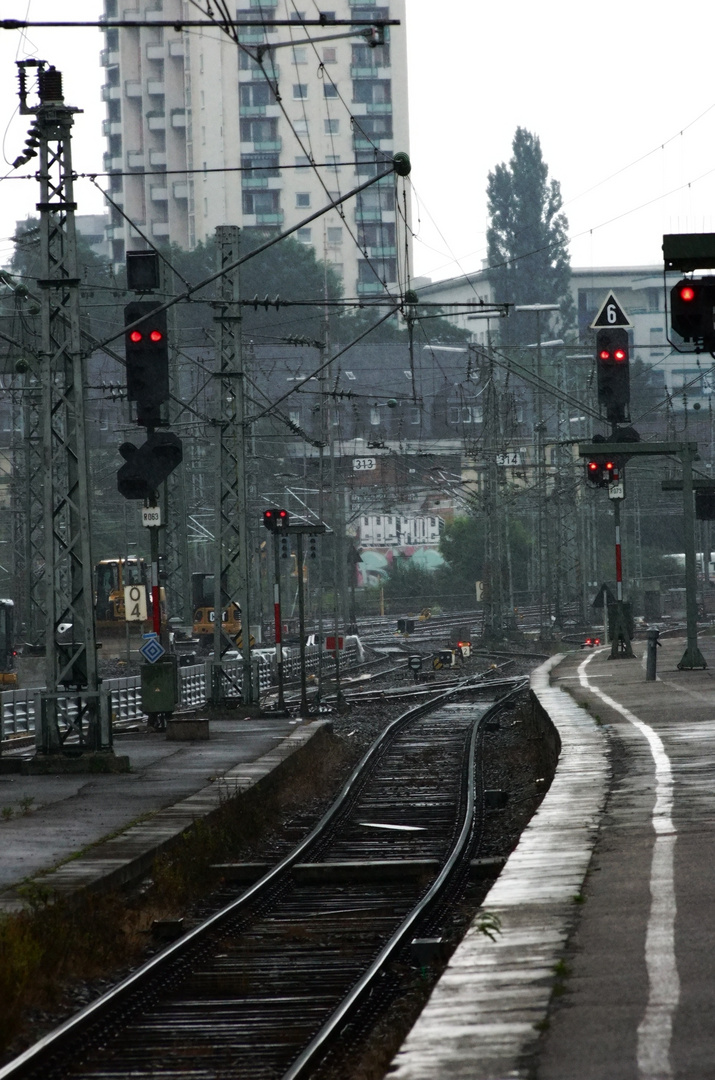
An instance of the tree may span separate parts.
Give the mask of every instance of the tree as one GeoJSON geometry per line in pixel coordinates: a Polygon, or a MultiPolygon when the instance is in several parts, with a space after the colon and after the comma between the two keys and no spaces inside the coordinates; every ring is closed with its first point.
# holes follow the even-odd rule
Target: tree
{"type": "MultiPolygon", "coordinates": [[[[574,304],[569,289],[570,265],[567,247],[568,223],[563,211],[559,181],[548,178],[548,167],[543,158],[539,138],[520,126],[516,131],[512,145],[513,154],[509,164],[502,163],[489,173],[487,190],[490,225],[487,231],[489,276],[494,286],[495,301],[518,304],[559,303],[559,317],[551,324],[555,333],[544,335],[547,321],[541,317],[541,336],[565,336],[575,322],[574,304]]],[[[534,313],[512,313],[502,324],[502,343],[507,344],[527,344],[536,341],[538,319],[534,313]]]]}

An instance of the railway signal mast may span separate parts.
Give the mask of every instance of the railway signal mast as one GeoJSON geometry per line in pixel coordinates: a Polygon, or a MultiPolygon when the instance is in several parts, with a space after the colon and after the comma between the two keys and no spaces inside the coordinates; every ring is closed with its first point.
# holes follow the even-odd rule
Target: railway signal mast
{"type": "MultiPolygon", "coordinates": [[[[611,442],[634,441],[639,437],[631,428],[618,428],[629,420],[630,388],[630,347],[628,331],[632,324],[612,291],[604,301],[591,326],[596,332],[596,357],[598,402],[604,409],[611,428],[611,442]]],[[[588,483],[607,489],[614,507],[616,591],[612,628],[612,657],[632,657],[630,617],[623,600],[621,532],[620,527],[620,505],[625,496],[625,479],[624,468],[627,455],[604,454],[590,456],[587,461],[586,470],[588,483]]]]}

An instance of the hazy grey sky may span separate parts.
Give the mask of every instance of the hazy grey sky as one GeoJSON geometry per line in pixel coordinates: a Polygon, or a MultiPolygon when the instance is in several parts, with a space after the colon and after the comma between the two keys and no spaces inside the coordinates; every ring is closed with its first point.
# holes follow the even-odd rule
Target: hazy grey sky
{"type": "MultiPolygon", "coordinates": [[[[573,266],[659,264],[662,232],[715,231],[715,91],[709,85],[710,52],[715,29],[715,7],[710,0],[691,0],[681,8],[673,3],[605,0],[590,6],[570,0],[552,0],[548,5],[526,0],[511,0],[509,5],[462,0],[407,0],[407,26],[392,33],[407,32],[415,229],[414,272],[437,279],[479,268],[485,255],[487,172],[509,158],[514,130],[519,124],[539,135],[551,176],[560,181],[572,239],[571,256],[573,266]]],[[[5,174],[24,143],[29,118],[17,116],[15,59],[38,55],[64,72],[66,101],[85,110],[77,119],[73,146],[75,167],[79,172],[101,171],[104,145],[100,126],[105,111],[98,94],[104,76],[98,60],[103,38],[99,30],[30,30],[26,37],[15,31],[0,31],[0,120],[5,174]]],[[[1,0],[0,17],[96,18],[102,10],[101,0],[1,0]]],[[[15,220],[33,212],[38,195],[35,181],[6,180],[0,201],[0,263],[7,259],[15,220]]],[[[88,181],[77,182],[80,213],[101,210],[101,198],[88,181]]]]}

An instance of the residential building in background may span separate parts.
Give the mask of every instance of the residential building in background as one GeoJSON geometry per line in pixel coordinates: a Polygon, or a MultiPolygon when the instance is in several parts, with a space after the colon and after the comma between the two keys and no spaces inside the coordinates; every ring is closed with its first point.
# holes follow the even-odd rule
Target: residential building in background
{"type": "MultiPolygon", "coordinates": [[[[235,11],[238,19],[282,18],[297,21],[294,27],[243,29],[240,37],[250,49],[267,46],[260,65],[217,27],[195,28],[188,32],[151,24],[158,20],[198,17],[198,11],[181,0],[134,0],[131,11],[121,0],[104,0],[107,20],[123,16],[145,19],[146,28],[107,28],[102,60],[107,74],[103,94],[107,106],[105,163],[111,196],[130,221],[112,209],[108,232],[114,264],[123,263],[126,250],[143,246],[134,224],[154,243],[175,243],[188,250],[213,237],[217,225],[233,224],[263,238],[287,229],[376,173],[398,150],[409,152],[404,0],[377,5],[366,0],[333,0],[325,28],[300,28],[300,18],[314,18],[317,10],[305,2],[299,11],[287,0],[245,0],[235,11]],[[385,30],[385,43],[373,47],[358,35],[310,45],[304,39],[329,37],[331,19],[400,19],[402,25],[385,30]],[[294,40],[295,46],[273,47],[294,40]]],[[[374,296],[404,280],[405,229],[398,236],[394,178],[389,177],[336,211],[329,212],[297,231],[296,239],[313,247],[343,279],[345,296],[374,296]]]]}
{"type": "MultiPolygon", "coordinates": [[[[662,376],[663,388],[677,397],[687,385],[691,397],[711,397],[715,391],[711,366],[704,364],[695,353],[678,353],[669,345],[665,295],[681,276],[673,271],[666,274],[665,286],[662,266],[639,267],[601,267],[571,268],[571,289],[578,320],[578,342],[589,348],[594,340],[590,325],[609,293],[614,292],[634,328],[629,332],[632,357],[652,366],[662,376]]],[[[493,314],[489,317],[454,306],[460,302],[482,300],[489,303],[504,299],[495,293],[489,269],[477,273],[431,282],[427,279],[418,279],[413,284],[422,300],[443,303],[445,316],[456,325],[469,330],[475,343],[485,345],[491,340],[498,344],[500,316],[493,314]]]]}

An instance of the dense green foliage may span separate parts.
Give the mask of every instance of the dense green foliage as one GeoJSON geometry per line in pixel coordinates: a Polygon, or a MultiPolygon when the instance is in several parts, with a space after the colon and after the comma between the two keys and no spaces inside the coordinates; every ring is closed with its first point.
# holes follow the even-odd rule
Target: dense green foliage
{"type": "MultiPolygon", "coordinates": [[[[542,337],[564,337],[574,324],[574,308],[569,289],[570,267],[567,245],[568,222],[562,210],[562,198],[558,181],[548,178],[548,167],[543,158],[539,138],[520,126],[513,137],[511,162],[498,164],[494,171],[489,173],[487,190],[490,224],[487,233],[489,276],[495,288],[495,300],[520,305],[540,303],[559,303],[559,315],[551,323],[554,333],[542,333],[542,337]]],[[[509,318],[501,323],[502,344],[530,343],[536,340],[537,322],[534,313],[511,313],[509,318]]],[[[542,317],[542,332],[548,322],[542,317]]]]}

